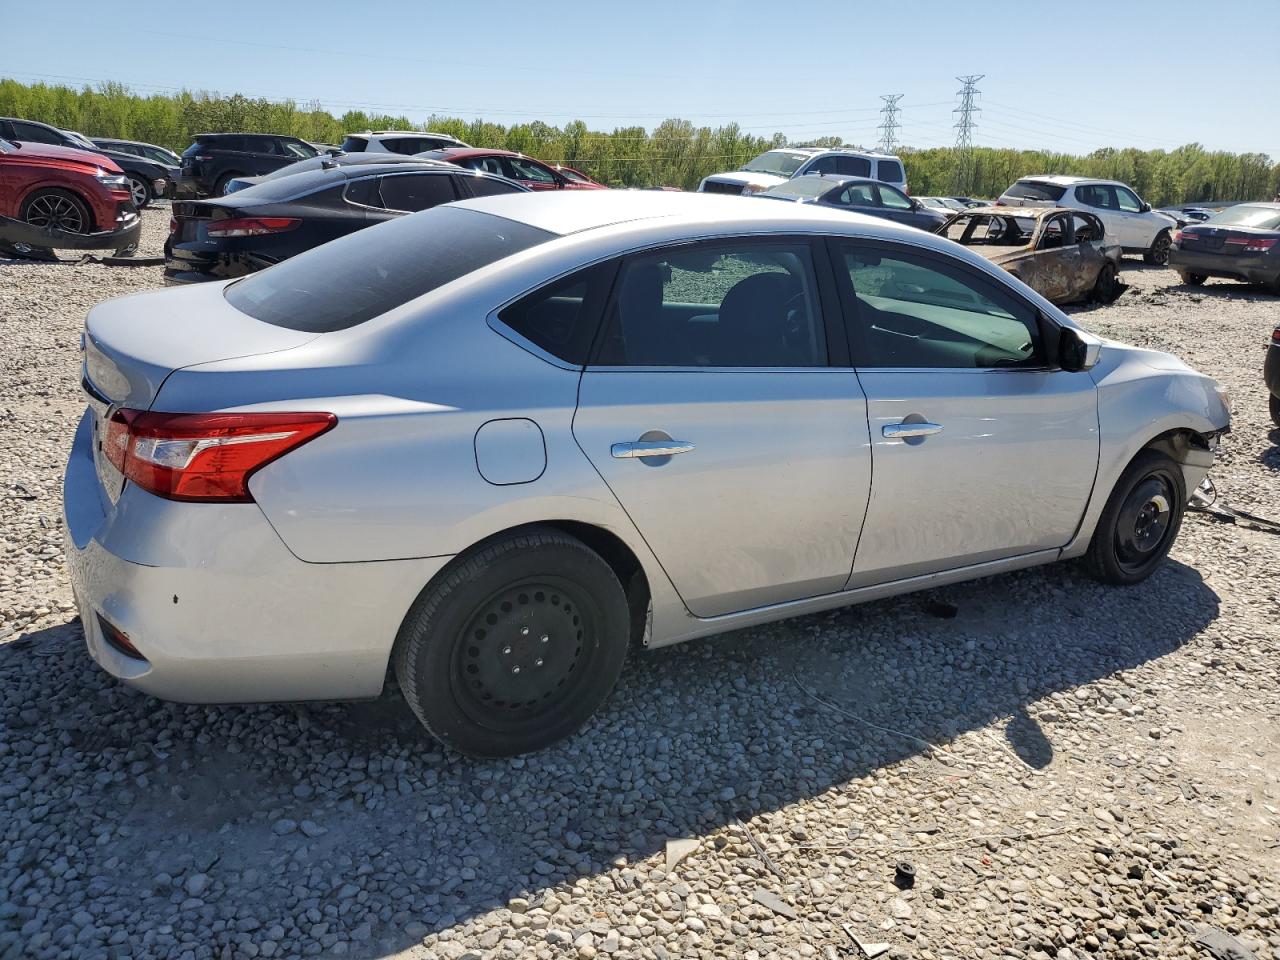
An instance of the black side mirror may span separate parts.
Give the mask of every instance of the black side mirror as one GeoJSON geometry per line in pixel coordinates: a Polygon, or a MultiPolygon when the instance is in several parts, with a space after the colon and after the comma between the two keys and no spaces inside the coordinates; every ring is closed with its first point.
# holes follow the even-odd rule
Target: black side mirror
{"type": "Polygon", "coordinates": [[[1152,208],[1150,204],[1146,202],[1143,202],[1140,207],[1140,211],[1144,213],[1151,212],[1152,208]]]}
{"type": "Polygon", "coordinates": [[[1096,365],[1100,356],[1101,342],[1094,336],[1072,327],[1063,327],[1060,331],[1057,353],[1058,365],[1065,371],[1072,372],[1087,371],[1096,365]]]}

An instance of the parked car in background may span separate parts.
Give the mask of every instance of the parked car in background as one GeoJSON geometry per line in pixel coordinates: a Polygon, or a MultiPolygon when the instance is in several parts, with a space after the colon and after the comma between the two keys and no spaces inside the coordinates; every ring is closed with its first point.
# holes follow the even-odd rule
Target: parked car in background
{"type": "Polygon", "coordinates": [[[581,177],[572,178],[539,161],[516,152],[501,150],[474,148],[451,148],[431,151],[418,155],[425,158],[444,161],[464,168],[498,175],[517,182],[535,191],[567,189],[572,190],[599,190],[608,188],[594,181],[584,181],[581,177]]]}
{"type": "Polygon", "coordinates": [[[1272,332],[1264,364],[1264,380],[1268,390],[1269,410],[1272,421],[1276,426],[1280,428],[1280,323],[1272,332]]]}
{"type": "Polygon", "coordinates": [[[1117,239],[1126,253],[1141,253],[1146,263],[1164,265],[1167,261],[1175,222],[1172,218],[1156,212],[1129,187],[1121,182],[1080,177],[1054,175],[1026,177],[1017,181],[1001,195],[996,203],[1011,206],[1050,206],[1089,210],[1101,219],[1109,235],[1117,239]]]}
{"type": "Polygon", "coordinates": [[[182,166],[175,192],[175,198],[186,199],[223,195],[228,183],[235,178],[265,174],[298,161],[317,157],[318,151],[308,143],[295,137],[265,134],[216,133],[198,135],[182,155],[182,166]]]}
{"type": "Polygon", "coordinates": [[[741,170],[711,175],[703,179],[698,188],[699,192],[738,194],[758,193],[796,177],[818,174],[873,179],[887,183],[907,193],[907,183],[902,161],[897,156],[864,152],[845,148],[787,147],[767,151],[748,162],[741,170]]]}
{"type": "Polygon", "coordinates": [[[0,139],[0,249],[23,253],[46,253],[54,249],[108,249],[122,255],[136,249],[142,223],[133,200],[128,179],[108,156],[55,145],[0,139]]]}
{"type": "Polygon", "coordinates": [[[554,165],[553,169],[568,180],[590,185],[602,187],[606,185],[600,183],[578,169],[564,165],[554,165]]]}
{"type": "Polygon", "coordinates": [[[949,199],[956,201],[966,208],[976,206],[984,206],[989,205],[989,201],[981,200],[968,197],[950,197],[949,199]]]}
{"type": "Polygon", "coordinates": [[[169,238],[164,245],[166,282],[185,283],[223,279],[251,273],[342,236],[403,215],[460,199],[506,193],[524,192],[524,188],[508,180],[435,162],[391,162],[343,165],[279,178],[216,199],[174,202],[169,238]]]}
{"type": "Polygon", "coordinates": [[[1217,384],[1168,355],[1099,339],[987,260],[938,237],[822,206],[636,190],[490,197],[441,206],[347,236],[237,282],[139,294],[93,307],[84,327],[86,410],[73,441],[64,482],[65,554],[90,656],[111,675],[154,696],[201,703],[376,697],[391,663],[407,703],[431,733],[462,753],[495,757],[532,751],[574,733],[608,697],[633,643],[652,647],[1078,556],[1107,584],[1137,584],[1160,568],[1230,416],[1217,384]]]}
{"type": "Polygon", "coordinates": [[[389,165],[398,163],[413,164],[433,164],[452,166],[443,162],[385,152],[348,154],[340,152],[333,155],[325,154],[306,160],[301,160],[267,174],[253,177],[236,177],[225,184],[224,195],[228,195],[261,183],[316,170],[329,169],[341,166],[361,166],[371,164],[389,165]]]}
{"type": "Polygon", "coordinates": [[[1107,238],[1101,219],[1089,212],[1058,208],[1024,208],[1013,214],[1008,207],[973,207],[951,217],[936,233],[971,249],[1012,274],[1056,305],[1089,299],[1102,303],[1112,303],[1126,287],[1118,281],[1123,251],[1119,243],[1107,238]]]}
{"type": "Polygon", "coordinates": [[[404,155],[411,155],[444,148],[470,146],[464,142],[450,135],[431,132],[398,130],[400,131],[370,131],[348,134],[343,141],[340,149],[348,153],[369,152],[387,152],[404,155]]]}
{"type": "Polygon", "coordinates": [[[99,149],[104,150],[132,154],[161,165],[180,169],[181,163],[181,156],[166,148],[145,142],[115,139],[111,138],[91,138],[92,143],[99,149]]]}
{"type": "Polygon", "coordinates": [[[47,124],[16,118],[0,118],[0,137],[16,141],[61,146],[105,156],[128,177],[135,206],[144,208],[153,198],[171,194],[176,169],[127,153],[103,150],[81,134],[60,129],[47,124]]]}
{"type": "Polygon", "coordinates": [[[1169,217],[1175,221],[1176,225],[1180,227],[1190,223],[1202,222],[1214,215],[1216,211],[1193,207],[1181,208],[1163,208],[1156,211],[1156,212],[1169,217]]]}
{"type": "Polygon", "coordinates": [[[1221,277],[1266,285],[1274,292],[1280,293],[1280,202],[1255,202],[1234,205],[1202,223],[1184,226],[1175,234],[1168,265],[1178,271],[1184,283],[1201,286],[1209,277],[1221,277]]]}
{"type": "Polygon", "coordinates": [[[947,197],[923,197],[917,196],[914,199],[920,202],[922,205],[931,209],[935,209],[950,213],[962,211],[967,208],[966,205],[954,199],[947,197]]]}
{"type": "Polygon", "coordinates": [[[951,213],[947,210],[930,208],[888,184],[864,178],[817,175],[808,175],[784,181],[755,195],[762,198],[816,204],[856,213],[868,214],[932,232],[946,222],[951,213]]]}

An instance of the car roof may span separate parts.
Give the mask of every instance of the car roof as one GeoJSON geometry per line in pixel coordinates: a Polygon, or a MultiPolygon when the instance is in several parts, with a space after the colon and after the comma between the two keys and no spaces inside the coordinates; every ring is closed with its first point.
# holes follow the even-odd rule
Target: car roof
{"type": "Polygon", "coordinates": [[[747,231],[771,227],[802,229],[804,224],[823,223],[846,227],[854,218],[877,227],[887,225],[915,240],[926,233],[915,228],[899,226],[888,221],[810,204],[759,203],[757,199],[718,194],[635,190],[596,191],[545,191],[522,195],[513,202],[511,197],[497,196],[461,201],[459,205],[522,223],[561,236],[608,227],[628,222],[662,220],[671,226],[725,222],[747,231]]]}
{"type": "Polygon", "coordinates": [[[1032,175],[1019,178],[1018,182],[1030,181],[1043,182],[1061,186],[1069,186],[1088,183],[1093,184],[1126,185],[1119,181],[1070,175],[1032,175]]]}
{"type": "Polygon", "coordinates": [[[293,140],[303,142],[300,138],[291,135],[268,133],[258,133],[250,131],[225,131],[214,133],[199,133],[192,136],[194,140],[214,138],[256,136],[293,140]]]}
{"type": "Polygon", "coordinates": [[[855,156],[875,159],[900,160],[897,155],[874,152],[852,147],[785,146],[784,146],[769,148],[766,152],[789,152],[806,154],[812,157],[823,155],[838,155],[855,156]]]}
{"type": "Polygon", "coordinates": [[[466,147],[448,147],[424,152],[424,153],[446,157],[451,159],[484,156],[500,156],[519,157],[524,155],[514,151],[497,149],[466,147]]]}
{"type": "Polygon", "coordinates": [[[1041,219],[1060,214],[1079,214],[1091,216],[1097,216],[1087,211],[1065,207],[1021,206],[1014,206],[990,204],[984,206],[968,208],[962,211],[956,211],[955,217],[963,217],[972,215],[991,216],[1005,216],[1020,219],[1041,219]]]}
{"type": "Polygon", "coordinates": [[[413,129],[415,130],[386,130],[354,132],[346,134],[346,136],[427,136],[440,137],[455,141],[459,139],[450,134],[434,131],[413,129]]]}

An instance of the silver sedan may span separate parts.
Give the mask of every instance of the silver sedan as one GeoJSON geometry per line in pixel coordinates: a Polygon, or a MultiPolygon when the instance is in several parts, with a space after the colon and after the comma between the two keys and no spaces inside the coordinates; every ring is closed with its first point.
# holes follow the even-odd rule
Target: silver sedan
{"type": "Polygon", "coordinates": [[[1072,557],[1115,585],[1140,582],[1161,564],[1230,416],[1218,385],[1169,355],[1099,340],[999,267],[947,240],[881,220],[805,206],[693,194],[604,191],[487,198],[444,206],[358,233],[241,280],[138,295],[94,307],[85,323],[84,387],[89,399],[65,473],[65,512],[71,573],[90,654],[110,674],[156,696],[195,703],[376,697],[391,662],[406,699],[428,730],[458,751],[491,757],[534,750],[576,731],[608,697],[629,651],[1072,557]]]}

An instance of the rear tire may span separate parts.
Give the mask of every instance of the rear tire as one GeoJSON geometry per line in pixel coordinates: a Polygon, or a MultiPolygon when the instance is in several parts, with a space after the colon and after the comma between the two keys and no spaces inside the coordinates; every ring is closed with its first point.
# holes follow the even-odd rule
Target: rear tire
{"type": "Polygon", "coordinates": [[[1168,263],[1170,246],[1172,241],[1168,230],[1162,230],[1154,238],[1150,247],[1143,255],[1144,262],[1155,265],[1164,265],[1168,263]]]}
{"type": "Polygon", "coordinates": [[[242,175],[236,172],[230,172],[224,174],[218,178],[215,184],[213,195],[215,197],[221,197],[226,195],[227,191],[227,184],[233,179],[242,175]]]}
{"type": "Polygon", "coordinates": [[[1114,265],[1109,262],[1104,264],[1099,273],[1094,286],[1092,297],[1096,302],[1103,304],[1109,304],[1115,301],[1120,291],[1117,281],[1117,273],[1114,265]]]}
{"type": "Polygon", "coordinates": [[[1118,585],[1133,585],[1145,580],[1165,559],[1179,531],[1187,500],[1184,478],[1180,466],[1165,453],[1146,448],[1138,454],[1121,475],[1100,517],[1085,559],[1092,575],[1103,582],[1118,585]]]}
{"type": "Polygon", "coordinates": [[[1280,398],[1273,394],[1269,394],[1269,410],[1272,421],[1278,427],[1280,427],[1280,398]]]}
{"type": "Polygon", "coordinates": [[[577,731],[606,699],[619,677],[629,644],[631,618],[623,589],[609,564],[580,541],[551,528],[537,528],[497,539],[457,559],[420,593],[399,631],[394,650],[395,674],[406,701],[429,732],[447,746],[476,757],[507,757],[541,749],[577,731]]]}
{"type": "Polygon", "coordinates": [[[1189,271],[1184,270],[1178,272],[1183,283],[1190,286],[1201,286],[1207,281],[1207,276],[1189,271]]]}

